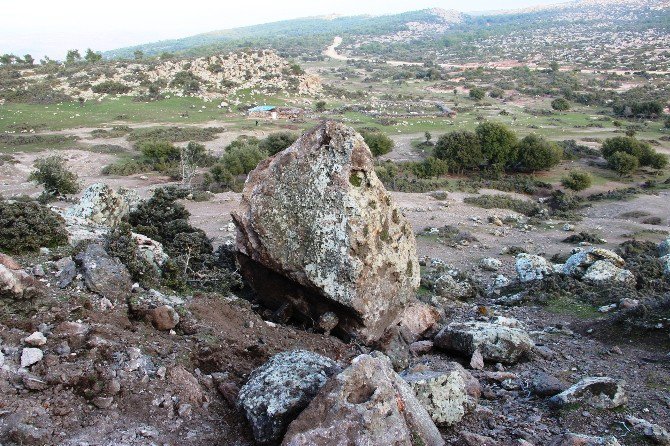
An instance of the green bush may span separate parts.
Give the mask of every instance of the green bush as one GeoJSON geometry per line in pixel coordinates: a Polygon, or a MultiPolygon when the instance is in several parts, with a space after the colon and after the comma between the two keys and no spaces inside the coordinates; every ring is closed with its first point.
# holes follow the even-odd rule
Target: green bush
{"type": "Polygon", "coordinates": [[[101,94],[125,94],[131,91],[131,87],[128,86],[121,83],[110,80],[108,80],[94,86],[90,87],[93,92],[101,94]]]}
{"type": "Polygon", "coordinates": [[[460,173],[464,171],[476,169],[484,163],[484,157],[479,139],[476,133],[468,131],[456,131],[441,136],[436,143],[434,150],[434,154],[437,158],[447,161],[451,170],[460,173]]]}
{"type": "Polygon", "coordinates": [[[447,173],[449,167],[448,162],[434,157],[428,157],[423,161],[415,164],[414,171],[417,177],[426,179],[427,178],[439,177],[447,173]]]}
{"type": "Polygon", "coordinates": [[[150,164],[154,166],[172,165],[178,163],[180,158],[180,149],[169,142],[158,140],[151,140],[149,141],[143,141],[137,144],[137,147],[142,154],[145,160],[150,164]]]}
{"type": "Polygon", "coordinates": [[[541,212],[542,208],[537,203],[533,202],[509,197],[509,196],[496,194],[498,195],[480,195],[473,197],[466,197],[464,200],[465,203],[474,205],[482,208],[489,209],[497,208],[498,209],[509,209],[530,217],[536,215],[541,212]]]}
{"type": "Polygon", "coordinates": [[[567,176],[562,178],[561,182],[563,186],[571,190],[576,191],[580,191],[584,190],[588,188],[592,185],[592,178],[590,174],[586,172],[580,171],[571,171],[567,176]]]}
{"type": "Polygon", "coordinates": [[[561,111],[566,111],[570,109],[570,103],[564,98],[556,98],[551,102],[551,106],[554,110],[561,111]]]}
{"type": "Polygon", "coordinates": [[[517,156],[516,160],[517,168],[523,171],[534,172],[540,170],[546,170],[552,168],[560,162],[563,154],[562,149],[552,142],[548,141],[542,137],[534,134],[530,134],[522,139],[517,149],[517,156]]]}
{"type": "Polygon", "coordinates": [[[496,166],[503,167],[516,158],[517,137],[514,132],[505,125],[498,122],[490,122],[486,121],[478,125],[475,131],[480,141],[483,156],[490,166],[496,166]]]}
{"type": "Polygon", "coordinates": [[[486,92],[484,89],[478,87],[474,87],[469,90],[469,97],[475,100],[476,101],[480,101],[485,98],[486,92]]]}
{"type": "Polygon", "coordinates": [[[378,131],[362,130],[359,132],[363,137],[366,144],[370,149],[374,157],[376,157],[390,153],[394,147],[394,142],[386,135],[378,131]]]}
{"type": "Polygon", "coordinates": [[[260,141],[258,145],[259,149],[270,155],[274,155],[292,145],[297,139],[299,135],[289,132],[278,132],[269,135],[264,139],[260,141]]]}
{"type": "Polygon", "coordinates": [[[52,196],[63,196],[69,194],[75,194],[80,190],[80,186],[78,182],[78,176],[67,169],[64,158],[58,155],[54,155],[46,158],[37,159],[34,164],[35,170],[30,174],[28,179],[37,183],[43,185],[46,193],[52,196]]]}
{"type": "Polygon", "coordinates": [[[21,254],[27,252],[34,252],[43,247],[52,248],[67,243],[68,239],[64,220],[57,214],[47,207],[36,202],[11,202],[0,198],[0,251],[12,254],[21,254]]]}
{"type": "Polygon", "coordinates": [[[632,173],[636,171],[639,167],[639,160],[634,156],[624,152],[618,151],[609,157],[608,162],[608,166],[615,171],[621,176],[627,175],[632,173]]]}
{"type": "Polygon", "coordinates": [[[127,176],[139,173],[149,172],[153,170],[153,167],[149,164],[141,160],[128,159],[124,159],[115,162],[115,163],[105,166],[102,170],[102,174],[104,175],[127,176]]]}
{"type": "Polygon", "coordinates": [[[625,154],[636,159],[637,163],[633,171],[640,166],[648,166],[657,169],[662,169],[666,167],[668,163],[667,156],[656,152],[649,144],[639,141],[633,137],[629,136],[620,136],[608,139],[603,144],[601,150],[602,155],[608,162],[609,166],[621,174],[632,173],[627,171],[630,168],[635,164],[627,157],[617,156],[617,160],[612,158],[619,153],[625,154]],[[622,169],[622,172],[616,169],[622,169]]]}
{"type": "Polygon", "coordinates": [[[133,129],[128,136],[128,141],[156,140],[174,142],[196,141],[200,142],[213,140],[225,129],[217,127],[208,127],[204,128],[196,127],[185,127],[172,126],[168,127],[154,127],[133,129]]]}
{"type": "Polygon", "coordinates": [[[187,94],[192,93],[197,93],[203,80],[197,76],[189,71],[182,71],[177,73],[173,79],[170,83],[170,87],[181,88],[183,92],[187,94]]]}
{"type": "Polygon", "coordinates": [[[253,170],[258,164],[261,161],[267,157],[267,153],[262,150],[257,146],[252,144],[234,145],[231,144],[219,161],[220,164],[233,175],[240,175],[247,174],[253,170]]]}

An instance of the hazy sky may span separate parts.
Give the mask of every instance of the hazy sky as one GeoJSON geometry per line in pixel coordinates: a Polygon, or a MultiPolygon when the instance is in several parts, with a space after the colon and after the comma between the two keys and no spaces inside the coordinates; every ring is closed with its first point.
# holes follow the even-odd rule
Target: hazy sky
{"type": "Polygon", "coordinates": [[[348,15],[363,14],[382,14],[436,7],[459,10],[464,12],[516,8],[556,2],[561,0],[403,0],[348,0],[326,1],[302,0],[295,1],[269,0],[231,1],[219,0],[166,0],[160,1],[132,0],[0,0],[2,23],[0,27],[0,53],[31,54],[37,59],[46,55],[61,60],[69,48],[106,50],[165,39],[182,37],[205,32],[299,17],[332,14],[348,15]]]}

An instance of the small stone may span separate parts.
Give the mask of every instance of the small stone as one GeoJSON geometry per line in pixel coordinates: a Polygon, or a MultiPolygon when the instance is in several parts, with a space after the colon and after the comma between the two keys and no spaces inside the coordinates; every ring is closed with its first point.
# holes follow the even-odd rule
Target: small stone
{"type": "Polygon", "coordinates": [[[319,318],[317,326],[325,333],[328,334],[336,327],[339,322],[338,316],[333,312],[328,311],[322,314],[319,318]]]}
{"type": "Polygon", "coordinates": [[[187,403],[185,403],[179,405],[178,412],[179,417],[184,418],[188,418],[191,416],[192,410],[192,405],[187,403]]]}
{"type": "Polygon", "coordinates": [[[536,395],[544,397],[551,397],[565,390],[568,387],[561,381],[553,376],[543,372],[539,372],[534,377],[531,384],[531,391],[536,395]]]}
{"type": "Polygon", "coordinates": [[[28,367],[42,360],[43,358],[43,353],[41,349],[37,348],[24,348],[22,352],[21,359],[21,367],[28,367]]]}
{"type": "Polygon", "coordinates": [[[479,349],[477,349],[472,355],[470,362],[470,366],[472,369],[479,370],[483,370],[484,368],[484,359],[479,349]]]}
{"type": "Polygon", "coordinates": [[[42,346],[46,344],[47,340],[43,333],[42,333],[38,331],[33,333],[24,340],[27,344],[35,347],[40,346],[42,346]]]}
{"type": "Polygon", "coordinates": [[[180,319],[179,315],[173,307],[168,305],[163,305],[150,310],[148,313],[152,323],[156,329],[164,331],[170,330],[176,327],[179,323],[180,319]]]}
{"type": "Polygon", "coordinates": [[[102,409],[107,409],[111,407],[113,403],[113,397],[103,397],[100,396],[93,398],[92,402],[97,408],[102,409]]]}
{"type": "Polygon", "coordinates": [[[433,341],[427,340],[423,340],[421,341],[417,341],[412,343],[409,347],[410,351],[414,356],[418,356],[427,353],[431,351],[433,347],[433,341]]]}

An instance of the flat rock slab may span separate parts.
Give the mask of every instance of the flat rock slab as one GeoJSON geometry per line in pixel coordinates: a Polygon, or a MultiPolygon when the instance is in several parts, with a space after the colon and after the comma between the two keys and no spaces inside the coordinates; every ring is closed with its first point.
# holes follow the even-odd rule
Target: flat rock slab
{"type": "Polygon", "coordinates": [[[623,405],[628,402],[628,398],[624,388],[624,381],[608,377],[589,377],[583,379],[574,385],[562,392],[549,399],[550,405],[554,407],[562,407],[569,404],[578,404],[585,403],[599,409],[612,409],[623,405]]]}

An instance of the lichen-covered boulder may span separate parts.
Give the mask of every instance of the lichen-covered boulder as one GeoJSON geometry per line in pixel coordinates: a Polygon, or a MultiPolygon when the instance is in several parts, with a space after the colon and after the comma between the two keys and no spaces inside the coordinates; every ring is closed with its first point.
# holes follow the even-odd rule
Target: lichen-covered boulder
{"type": "Polygon", "coordinates": [[[65,215],[82,219],[92,224],[99,225],[114,226],[119,223],[124,216],[135,206],[139,203],[139,197],[136,192],[121,187],[117,192],[104,183],[94,183],[85,190],[79,202],[75,205],[67,210],[65,215]]]}
{"type": "Polygon", "coordinates": [[[240,405],[244,411],[251,425],[255,440],[263,444],[276,442],[280,440],[288,424],[308,405],[330,376],[338,373],[342,370],[334,361],[318,354],[301,350],[276,354],[262,366],[253,371],[247,383],[241,388],[238,396],[240,405]]]}
{"type": "Polygon", "coordinates": [[[548,446],[622,446],[614,436],[598,437],[587,435],[568,433],[564,434],[552,438],[548,446]]]}
{"type": "Polygon", "coordinates": [[[132,233],[132,236],[138,246],[138,255],[149,263],[155,270],[159,271],[163,265],[170,257],[165,252],[162,244],[157,241],[138,233],[132,233]]]}
{"type": "Polygon", "coordinates": [[[434,345],[445,350],[459,353],[470,358],[478,350],[484,360],[511,364],[516,362],[529,354],[534,348],[534,343],[524,330],[493,323],[475,321],[462,323],[452,323],[443,328],[434,339],[434,345]]]}
{"type": "Polygon", "coordinates": [[[517,254],[516,261],[516,269],[518,277],[521,282],[528,282],[540,280],[552,274],[553,269],[550,263],[544,258],[540,256],[525,253],[517,254]]]}
{"type": "Polygon", "coordinates": [[[665,276],[670,277],[670,254],[669,254],[660,258],[660,260],[663,266],[663,271],[665,276]]]}
{"type": "Polygon", "coordinates": [[[617,254],[609,250],[601,248],[593,248],[578,252],[569,257],[563,267],[563,273],[569,276],[580,278],[585,274],[589,267],[598,261],[604,261],[608,262],[614,266],[621,268],[625,265],[625,261],[617,254]]]}
{"type": "Polygon", "coordinates": [[[596,285],[617,284],[629,286],[634,286],[636,282],[635,276],[628,270],[620,268],[606,260],[598,260],[591,265],[586,271],[582,277],[583,281],[596,285]]]}
{"type": "Polygon", "coordinates": [[[351,366],[330,379],[308,406],[290,425],[282,443],[283,446],[329,446],[352,445],[383,446],[393,445],[400,446],[412,446],[416,445],[435,446],[444,445],[444,441],[427,411],[417,399],[410,387],[392,369],[389,360],[368,355],[362,355],[353,360],[351,366]]]}
{"type": "Polygon", "coordinates": [[[411,227],[375,174],[373,157],[363,138],[352,129],[337,122],[326,122],[302,136],[289,148],[263,161],[249,175],[244,188],[240,209],[232,215],[237,228],[237,246],[242,272],[268,306],[275,309],[289,302],[305,320],[317,321],[327,311],[335,312],[339,321],[334,333],[355,337],[366,343],[378,340],[408,302],[412,300],[420,280],[415,238],[411,227]]]}
{"type": "Polygon", "coordinates": [[[457,363],[452,363],[452,369],[443,371],[435,371],[431,370],[425,371],[404,373],[401,375],[414,392],[418,400],[428,412],[433,420],[438,425],[452,425],[459,422],[467,412],[476,405],[476,400],[468,394],[467,378],[474,379],[470,374],[457,363]]]}

